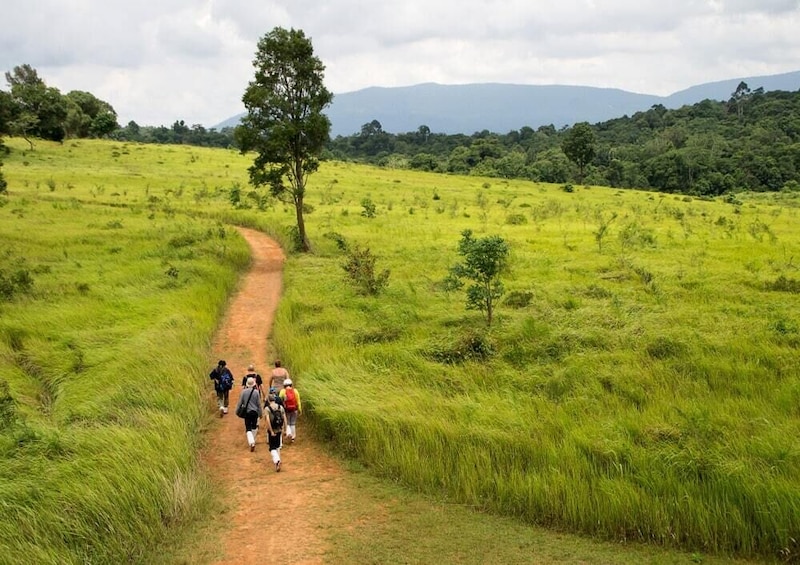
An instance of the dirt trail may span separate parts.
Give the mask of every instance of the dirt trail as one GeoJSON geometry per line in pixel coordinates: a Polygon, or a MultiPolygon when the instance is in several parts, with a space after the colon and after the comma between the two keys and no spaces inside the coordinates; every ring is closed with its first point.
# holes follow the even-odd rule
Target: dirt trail
{"type": "MultiPolygon", "coordinates": [[[[340,499],[343,476],[341,467],[306,435],[302,415],[298,421],[298,437],[296,443],[282,448],[282,471],[276,474],[266,443],[265,431],[259,433],[255,452],[249,452],[242,421],[233,412],[247,367],[252,362],[267,383],[271,367],[268,338],[281,292],[284,254],[275,242],[260,232],[238,228],[252,250],[252,264],[233,300],[214,341],[212,367],[217,358],[226,360],[237,382],[230,395],[230,412],[221,419],[216,419],[209,435],[204,459],[216,484],[223,485],[229,505],[217,519],[227,524],[223,543],[225,556],[215,562],[219,565],[245,565],[265,562],[267,548],[291,531],[293,551],[282,551],[281,562],[291,564],[322,564],[326,545],[324,537],[326,516],[340,499]],[[278,528],[268,520],[277,500],[285,518],[278,528]]],[[[302,375],[291,374],[302,394],[302,375]]]]}

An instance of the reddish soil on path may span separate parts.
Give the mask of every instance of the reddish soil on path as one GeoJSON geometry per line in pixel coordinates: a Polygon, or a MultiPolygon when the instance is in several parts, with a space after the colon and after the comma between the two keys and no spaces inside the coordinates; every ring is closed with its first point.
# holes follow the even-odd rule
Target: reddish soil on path
{"type": "MultiPolygon", "coordinates": [[[[211,428],[203,458],[214,482],[222,488],[228,504],[217,519],[225,525],[221,551],[223,555],[216,563],[220,565],[243,565],[263,563],[273,557],[285,564],[323,564],[327,544],[325,516],[336,506],[342,488],[343,472],[339,465],[305,434],[303,415],[298,418],[297,442],[282,449],[282,470],[276,473],[266,442],[266,432],[262,429],[258,435],[255,452],[249,452],[243,421],[233,413],[241,388],[240,384],[249,364],[253,363],[267,384],[273,360],[268,340],[282,288],[282,268],[285,257],[279,246],[264,234],[253,230],[238,228],[252,249],[252,264],[231,303],[214,341],[212,366],[220,359],[225,359],[237,382],[230,396],[230,412],[222,418],[217,418],[211,428]],[[279,542],[290,536],[292,551],[285,551],[286,545],[279,542]],[[284,547],[278,554],[270,555],[269,547],[284,547]],[[275,523],[276,507],[281,519],[275,523]]],[[[291,374],[297,388],[302,394],[302,375],[291,374]]]]}

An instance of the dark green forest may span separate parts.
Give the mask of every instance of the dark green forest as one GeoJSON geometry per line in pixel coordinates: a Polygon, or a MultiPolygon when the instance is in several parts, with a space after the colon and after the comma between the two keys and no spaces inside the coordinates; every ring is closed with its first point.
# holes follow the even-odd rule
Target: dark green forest
{"type": "Polygon", "coordinates": [[[446,173],[469,174],[559,183],[580,183],[627,188],[647,188],[659,191],[703,195],[718,195],[737,190],[770,191],[800,189],[800,92],[763,92],[760,88],[752,92],[743,82],[728,101],[705,101],[673,110],[657,105],[646,111],[591,125],[582,123],[558,130],[552,124],[535,129],[526,126],[504,134],[483,131],[468,135],[433,134],[424,124],[417,131],[394,135],[383,131],[378,120],[364,125],[358,134],[334,139],[329,145],[329,157],[370,163],[382,166],[408,168],[446,173]]]}
{"type": "MultiPolygon", "coordinates": [[[[434,133],[424,124],[415,131],[395,134],[384,131],[378,119],[362,125],[360,132],[330,140],[323,158],[374,164],[378,166],[558,183],[575,183],[627,188],[644,188],[665,192],[712,196],[743,190],[763,191],[800,190],[800,92],[751,90],[743,81],[727,101],[706,101],[672,110],[658,104],[645,111],[596,124],[580,123],[557,130],[553,125],[497,133],[486,130],[469,135],[434,133]]],[[[5,74],[9,91],[0,90],[0,157],[3,152],[2,135],[22,136],[34,147],[36,138],[59,141],[70,138],[101,137],[140,143],[183,144],[213,147],[235,147],[233,127],[219,131],[177,120],[170,126],[139,126],[134,120],[120,127],[113,106],[88,92],[72,91],[64,95],[44,82],[30,65],[22,65],[5,74]]],[[[7,189],[0,169],[0,192],[7,189]]]]}

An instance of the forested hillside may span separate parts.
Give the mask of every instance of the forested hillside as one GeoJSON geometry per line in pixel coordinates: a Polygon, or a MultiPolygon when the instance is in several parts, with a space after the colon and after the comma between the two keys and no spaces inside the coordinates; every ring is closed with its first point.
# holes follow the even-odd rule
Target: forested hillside
{"type": "Polygon", "coordinates": [[[751,91],[743,82],[727,102],[705,101],[673,110],[657,105],[646,111],[589,126],[591,134],[583,142],[590,158],[585,165],[582,179],[579,165],[567,157],[563,148],[578,125],[558,130],[552,125],[533,129],[525,126],[504,134],[482,131],[469,136],[436,134],[423,124],[417,131],[394,135],[383,131],[377,120],[364,125],[360,133],[347,137],[338,137],[331,142],[329,157],[397,167],[449,173],[470,174],[561,183],[575,182],[629,188],[649,188],[661,191],[706,195],[717,195],[736,190],[769,191],[800,188],[800,92],[775,92],[751,91]]]}
{"type": "MultiPolygon", "coordinates": [[[[362,125],[359,133],[330,140],[325,158],[436,172],[644,189],[699,195],[718,195],[740,190],[769,191],[800,189],[800,92],[752,90],[742,81],[727,102],[707,100],[673,110],[658,104],[643,112],[595,124],[581,123],[558,129],[552,124],[535,129],[525,125],[505,133],[482,131],[470,135],[437,133],[424,123],[410,133],[388,134],[377,119],[362,125]]],[[[37,138],[59,141],[69,138],[107,137],[121,141],[223,147],[235,146],[233,127],[219,131],[177,120],[170,126],[140,126],[133,120],[121,128],[112,105],[87,92],[73,91],[64,95],[44,82],[30,65],[22,65],[5,74],[10,91],[0,91],[0,167],[4,152],[1,135],[17,135],[33,144],[37,138]]],[[[0,170],[0,192],[7,189],[0,170]]]]}

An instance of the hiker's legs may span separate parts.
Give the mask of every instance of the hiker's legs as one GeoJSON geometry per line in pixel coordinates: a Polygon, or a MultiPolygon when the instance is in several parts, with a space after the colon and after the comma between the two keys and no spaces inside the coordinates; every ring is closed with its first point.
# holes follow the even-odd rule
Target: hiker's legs
{"type": "Polygon", "coordinates": [[[287,436],[291,438],[292,442],[296,437],[296,424],[298,413],[297,411],[291,411],[287,413],[287,436]]]}
{"type": "Polygon", "coordinates": [[[245,418],[245,425],[247,440],[250,447],[251,451],[254,450],[256,442],[256,434],[258,418],[257,414],[253,415],[249,414],[245,418]]]}
{"type": "Polygon", "coordinates": [[[273,435],[268,435],[268,443],[273,463],[276,467],[276,471],[280,470],[281,459],[280,455],[281,443],[281,437],[280,433],[273,435]]]}
{"type": "Polygon", "coordinates": [[[225,390],[224,392],[223,390],[223,404],[224,412],[227,413],[229,404],[229,390],[225,390]]]}
{"type": "Polygon", "coordinates": [[[216,390],[216,393],[219,413],[221,418],[224,412],[224,403],[223,392],[219,390],[216,390]]]}

